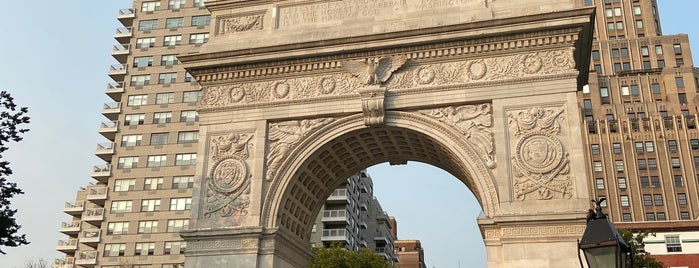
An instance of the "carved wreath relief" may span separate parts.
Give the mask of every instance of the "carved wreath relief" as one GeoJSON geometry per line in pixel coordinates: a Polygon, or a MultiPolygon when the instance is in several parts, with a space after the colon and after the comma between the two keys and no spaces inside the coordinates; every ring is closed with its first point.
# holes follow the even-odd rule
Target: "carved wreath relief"
{"type": "Polygon", "coordinates": [[[241,32],[256,30],[262,30],[263,28],[264,14],[253,15],[241,16],[218,18],[218,32],[220,35],[241,32]]]}
{"type": "Polygon", "coordinates": [[[488,167],[493,168],[496,166],[494,155],[494,135],[492,131],[492,112],[490,104],[486,103],[485,104],[460,106],[456,107],[452,106],[433,110],[422,110],[420,113],[430,116],[450,126],[455,128],[464,135],[467,140],[477,148],[485,159],[488,167]]]}
{"type": "Polygon", "coordinates": [[[209,217],[216,214],[222,217],[237,216],[243,216],[247,215],[250,202],[249,196],[250,190],[250,183],[251,175],[246,161],[249,156],[249,150],[253,145],[250,141],[253,135],[245,133],[231,133],[226,135],[212,136],[210,140],[210,159],[213,164],[206,180],[206,198],[204,216],[209,217]]]}
{"type": "Polygon", "coordinates": [[[557,136],[560,132],[560,120],[563,120],[563,108],[533,108],[525,110],[508,112],[509,127],[515,138],[516,147],[511,157],[515,179],[514,184],[514,194],[516,199],[523,200],[530,196],[543,200],[567,198],[572,198],[572,181],[568,175],[569,167],[568,154],[557,136]]]}
{"type": "Polygon", "coordinates": [[[323,118],[319,119],[313,119],[295,120],[276,123],[270,123],[268,137],[269,150],[267,157],[267,170],[266,177],[267,181],[272,181],[277,174],[278,169],[281,165],[288,157],[291,152],[303,139],[323,126],[333,121],[333,118],[323,118]]]}

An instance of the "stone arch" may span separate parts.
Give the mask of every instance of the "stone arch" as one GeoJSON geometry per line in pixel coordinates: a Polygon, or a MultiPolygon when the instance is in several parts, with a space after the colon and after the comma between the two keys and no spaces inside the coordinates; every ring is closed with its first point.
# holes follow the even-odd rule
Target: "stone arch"
{"type": "Polygon", "coordinates": [[[392,111],[387,113],[384,127],[365,127],[363,115],[354,115],[339,119],[323,127],[303,140],[290,154],[287,161],[279,167],[281,171],[275,178],[266,197],[261,225],[269,228],[280,227],[286,228],[304,240],[308,239],[313,221],[322,206],[324,200],[342,180],[359,170],[379,163],[388,162],[399,164],[409,161],[417,161],[433,165],[450,173],[463,182],[475,195],[487,217],[498,212],[499,204],[494,177],[488,166],[488,160],[481,156],[475,145],[467,141],[462,134],[455,129],[430,117],[417,113],[392,111]],[[350,157],[355,157],[350,161],[345,161],[350,157]],[[388,153],[399,153],[396,155],[388,155],[388,153]],[[367,144],[373,147],[367,149],[367,144]]]}

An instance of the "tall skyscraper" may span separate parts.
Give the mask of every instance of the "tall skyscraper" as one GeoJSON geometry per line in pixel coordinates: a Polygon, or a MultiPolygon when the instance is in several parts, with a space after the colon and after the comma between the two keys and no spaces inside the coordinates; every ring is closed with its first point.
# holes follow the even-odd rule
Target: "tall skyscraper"
{"type": "Polygon", "coordinates": [[[584,0],[583,5],[597,7],[593,49],[591,57],[589,88],[579,93],[580,106],[586,123],[584,136],[593,197],[606,197],[605,209],[617,227],[634,230],[650,230],[657,233],[645,248],[668,265],[681,265],[673,259],[681,259],[683,255],[699,253],[689,245],[699,237],[699,133],[697,127],[697,116],[699,104],[699,71],[694,67],[687,35],[663,35],[656,0],[584,0]]]}

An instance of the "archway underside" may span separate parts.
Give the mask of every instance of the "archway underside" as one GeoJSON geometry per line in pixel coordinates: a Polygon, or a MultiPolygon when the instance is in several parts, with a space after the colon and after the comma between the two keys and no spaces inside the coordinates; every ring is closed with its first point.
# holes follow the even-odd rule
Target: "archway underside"
{"type": "Polygon", "coordinates": [[[362,169],[379,163],[388,162],[395,164],[403,164],[409,161],[417,161],[433,165],[447,171],[461,180],[478,196],[477,188],[467,183],[469,175],[465,168],[459,165],[458,157],[447,146],[424,134],[413,130],[388,126],[379,128],[366,128],[346,133],[321,147],[312,154],[296,172],[288,188],[288,192],[282,200],[278,218],[280,227],[285,227],[303,240],[308,240],[315,216],[321,208],[324,200],[341,182],[352,174],[362,169]]]}

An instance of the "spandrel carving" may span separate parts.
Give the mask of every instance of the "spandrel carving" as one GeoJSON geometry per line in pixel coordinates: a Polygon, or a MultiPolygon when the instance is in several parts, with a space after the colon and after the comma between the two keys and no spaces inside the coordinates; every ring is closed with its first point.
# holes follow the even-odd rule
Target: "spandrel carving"
{"type": "Polygon", "coordinates": [[[335,120],[331,118],[321,118],[319,119],[309,119],[288,121],[270,124],[268,135],[269,152],[267,154],[267,168],[266,179],[271,182],[277,174],[278,169],[301,140],[325,125],[335,120]]]}

